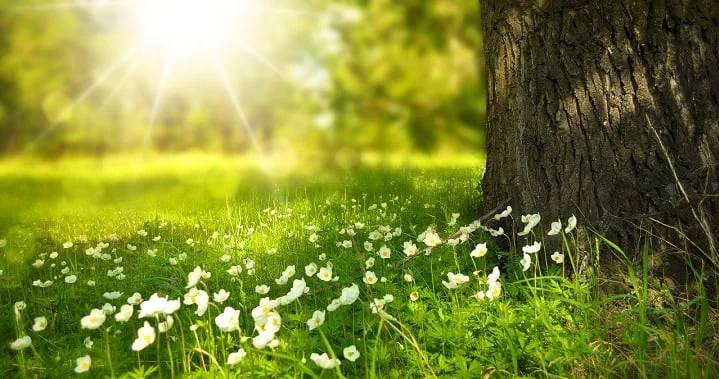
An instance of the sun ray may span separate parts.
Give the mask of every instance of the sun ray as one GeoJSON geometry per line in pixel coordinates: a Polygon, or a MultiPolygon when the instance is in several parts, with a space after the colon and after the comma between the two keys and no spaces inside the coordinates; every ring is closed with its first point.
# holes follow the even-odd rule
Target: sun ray
{"type": "Polygon", "coordinates": [[[265,161],[265,154],[264,150],[255,136],[252,126],[241,105],[227,74],[225,67],[216,54],[213,54],[212,58],[223,85],[234,108],[240,118],[253,146],[258,153],[261,160],[265,161]]]}
{"type": "Polygon", "coordinates": [[[0,8],[0,11],[53,11],[63,9],[79,9],[86,8],[86,9],[102,7],[134,7],[138,3],[134,0],[109,0],[103,1],[81,0],[75,0],[77,1],[37,4],[11,5],[0,8]]]}
{"type": "MultiPolygon", "coordinates": [[[[139,49],[139,45],[134,45],[108,68],[88,87],[67,107],[60,112],[61,115],[72,112],[75,108],[95,92],[107,79],[137,53],[139,49]]],[[[48,125],[38,136],[29,143],[26,149],[35,145],[55,129],[62,123],[62,120],[57,120],[48,125]]]]}
{"type": "Polygon", "coordinates": [[[170,60],[171,52],[167,51],[165,55],[162,72],[159,79],[154,101],[150,116],[148,128],[144,138],[140,156],[144,155],[148,148],[150,143],[160,109],[162,101],[164,97],[167,83],[172,67],[172,58],[170,60]]]}
{"type": "Polygon", "coordinates": [[[283,72],[265,56],[251,45],[241,41],[237,41],[236,45],[242,50],[246,53],[252,56],[269,69],[276,74],[282,79],[286,81],[291,83],[292,81],[288,78],[284,72],[283,72]]]}
{"type": "Polygon", "coordinates": [[[279,14],[286,14],[300,16],[309,16],[318,17],[323,15],[323,12],[302,10],[290,8],[276,7],[269,7],[257,5],[251,5],[247,7],[243,7],[243,12],[252,13],[279,14]]]}
{"type": "Polygon", "coordinates": [[[134,58],[127,66],[122,76],[111,90],[110,92],[103,101],[98,109],[104,109],[111,99],[115,96],[128,80],[129,76],[134,72],[138,64],[142,59],[145,54],[145,52],[134,58]]]}

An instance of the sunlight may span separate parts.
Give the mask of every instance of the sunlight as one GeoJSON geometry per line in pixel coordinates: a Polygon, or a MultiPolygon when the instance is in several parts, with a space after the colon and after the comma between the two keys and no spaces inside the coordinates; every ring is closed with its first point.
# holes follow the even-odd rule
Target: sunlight
{"type": "Polygon", "coordinates": [[[143,42],[149,47],[166,49],[177,55],[191,55],[219,49],[233,39],[234,26],[241,22],[242,11],[246,6],[246,1],[212,0],[154,0],[138,4],[138,16],[141,29],[143,42]]]}

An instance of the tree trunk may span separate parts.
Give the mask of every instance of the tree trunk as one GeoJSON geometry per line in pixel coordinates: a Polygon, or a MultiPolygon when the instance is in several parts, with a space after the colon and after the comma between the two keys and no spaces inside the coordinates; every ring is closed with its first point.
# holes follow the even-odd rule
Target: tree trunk
{"type": "MultiPolygon", "coordinates": [[[[485,209],[493,209],[508,199],[516,213],[540,213],[545,224],[575,214],[582,223],[623,244],[636,243],[644,233],[634,226],[651,224],[651,234],[692,251],[718,266],[715,237],[719,230],[719,74],[719,3],[715,0],[487,0],[481,2],[488,81],[487,167],[483,183],[485,209]]],[[[634,250],[634,245],[624,245],[625,250],[634,250]]]]}

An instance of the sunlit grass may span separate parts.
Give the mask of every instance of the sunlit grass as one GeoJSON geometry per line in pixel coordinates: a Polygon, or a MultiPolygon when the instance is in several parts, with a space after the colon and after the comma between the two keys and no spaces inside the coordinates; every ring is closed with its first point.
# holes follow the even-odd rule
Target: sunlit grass
{"type": "MultiPolygon", "coordinates": [[[[503,251],[488,234],[493,221],[474,222],[481,199],[477,187],[482,159],[475,157],[440,160],[364,159],[367,165],[350,170],[332,170],[308,164],[276,176],[271,168],[280,163],[197,155],[154,158],[138,165],[137,158],[80,159],[46,163],[23,160],[5,161],[0,168],[0,191],[6,195],[0,203],[0,268],[0,313],[2,350],[8,358],[0,362],[0,372],[10,376],[68,377],[89,366],[88,377],[153,375],[163,377],[478,377],[485,376],[579,377],[618,376],[712,377],[717,374],[716,315],[705,292],[687,300],[654,283],[645,269],[628,264],[627,291],[604,299],[598,296],[599,277],[592,272],[576,275],[579,252],[574,245],[574,232],[565,219],[557,236],[510,237],[520,251],[503,251]],[[165,333],[157,332],[160,322],[168,322],[164,313],[138,320],[138,304],[127,321],[115,319],[136,291],[147,302],[153,294],[182,302],[180,309],[169,311],[175,324],[165,333]],[[264,321],[256,315],[263,297],[288,301],[274,309],[281,318],[271,336],[263,340],[264,321]],[[564,262],[533,242],[551,239],[561,242],[564,262]],[[198,292],[205,291],[209,298],[207,311],[198,316],[198,292]],[[306,284],[310,290],[293,293],[290,288],[306,284]],[[359,292],[355,302],[350,289],[355,284],[359,292]],[[525,252],[529,258],[525,267],[519,262],[525,252]]],[[[600,240],[593,250],[612,243],[600,240]]],[[[521,215],[509,214],[519,225],[521,215]]]]}

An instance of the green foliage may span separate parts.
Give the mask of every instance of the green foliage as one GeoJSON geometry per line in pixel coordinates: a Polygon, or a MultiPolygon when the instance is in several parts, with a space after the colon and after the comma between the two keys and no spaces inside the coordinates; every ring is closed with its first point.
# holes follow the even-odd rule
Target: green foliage
{"type": "MultiPolygon", "coordinates": [[[[332,173],[309,170],[282,179],[269,177],[250,164],[192,156],[147,165],[139,170],[115,160],[104,162],[80,161],[30,166],[8,161],[0,172],[0,188],[12,201],[0,203],[0,237],[7,244],[0,248],[0,323],[12,326],[1,330],[7,360],[0,362],[0,372],[10,376],[65,377],[72,374],[76,359],[89,354],[92,360],[90,376],[151,377],[459,377],[504,376],[529,377],[661,376],[672,377],[714,377],[717,373],[716,313],[704,292],[686,301],[651,280],[647,270],[627,263],[628,289],[608,298],[598,298],[594,274],[577,275],[573,264],[579,256],[571,232],[546,238],[565,238],[565,264],[555,264],[543,250],[534,253],[527,272],[517,262],[522,249],[500,253],[482,228],[467,234],[467,242],[449,245],[474,218],[476,169],[439,167],[379,169],[332,173]],[[98,330],[81,329],[80,319],[107,302],[119,308],[136,291],[147,301],[152,293],[182,300],[187,292],[188,274],[198,266],[212,274],[197,285],[211,295],[223,288],[231,294],[225,303],[211,300],[207,313],[198,318],[195,305],[183,305],[174,315],[175,325],[138,354],[129,349],[143,320],[137,318],[138,306],[129,322],[116,322],[111,314],[98,330]],[[256,349],[251,338],[257,336],[252,312],[262,297],[276,298],[285,294],[296,278],[303,278],[311,290],[295,301],[277,308],[283,319],[276,348],[256,349]],[[310,331],[307,322],[316,310],[323,310],[351,283],[360,285],[359,300],[327,313],[324,324],[310,331]],[[240,310],[240,332],[220,332],[215,319],[227,305],[240,310]],[[488,273],[499,264],[501,291],[494,300],[476,298],[487,289],[488,273]],[[331,262],[336,282],[307,276],[303,267],[312,261],[322,268],[331,262]],[[341,360],[339,368],[323,370],[311,360],[312,353],[326,353],[341,360]],[[446,242],[428,249],[419,237],[430,227],[446,242]],[[23,333],[32,337],[32,347],[15,352],[7,346],[23,333]],[[372,241],[369,234],[385,225],[402,230],[395,235],[372,241]],[[447,273],[464,273],[469,278],[455,289],[446,289],[447,273]],[[296,273],[286,285],[274,282],[288,265],[294,265],[296,273]],[[101,252],[111,254],[110,261],[89,256],[100,240],[109,243],[101,252]],[[248,354],[238,365],[227,365],[228,354],[242,348],[248,354]],[[361,355],[354,363],[343,357],[343,348],[354,345],[361,355]],[[37,332],[31,330],[34,317],[47,316],[47,329],[37,332]],[[469,256],[477,243],[489,242],[486,256],[469,256]],[[367,269],[384,279],[370,285],[362,282],[367,269]],[[409,259],[403,252],[407,240],[421,248],[409,259]],[[372,313],[369,305],[384,297],[383,313],[372,313]],[[392,258],[382,259],[377,250],[383,244],[391,248],[392,258]],[[254,292],[261,283],[272,287],[266,296],[254,292]],[[106,299],[103,292],[123,291],[118,300],[106,299]],[[36,280],[54,280],[46,289],[31,284],[36,280]],[[123,266],[124,280],[106,273],[123,266]],[[235,264],[244,268],[236,277],[226,271],[235,264]],[[13,310],[19,300],[27,306],[17,314],[13,310]],[[75,284],[63,282],[68,275],[78,275],[75,284]],[[49,196],[45,187],[64,189],[49,196]],[[366,241],[374,242],[371,253],[363,246],[366,241]],[[240,187],[233,182],[229,173],[239,177],[240,187]],[[336,245],[351,240],[351,248],[336,245]]],[[[537,236],[513,237],[518,245],[531,244],[537,236]]],[[[156,326],[160,319],[144,319],[156,326]]]]}
{"type": "Polygon", "coordinates": [[[167,62],[161,54],[142,53],[134,59],[122,59],[140,37],[132,8],[125,5],[33,8],[55,2],[0,0],[0,49],[0,153],[33,152],[48,156],[136,151],[140,148],[164,152],[200,150],[230,153],[253,151],[253,145],[231,98],[238,100],[257,139],[266,151],[291,149],[304,156],[332,159],[338,155],[351,162],[364,152],[383,154],[417,149],[423,151],[452,150],[476,151],[482,144],[483,95],[477,6],[476,1],[462,0],[392,2],[387,0],[319,2],[273,1],[271,7],[298,11],[296,15],[261,13],[241,22],[236,32],[238,41],[249,44],[256,53],[250,53],[234,46],[219,53],[235,95],[229,95],[208,53],[189,59],[173,58],[167,62]],[[164,87],[161,82],[165,68],[169,70],[164,87]],[[159,105],[154,124],[152,115],[155,104],[159,105]]]}

